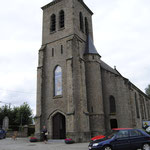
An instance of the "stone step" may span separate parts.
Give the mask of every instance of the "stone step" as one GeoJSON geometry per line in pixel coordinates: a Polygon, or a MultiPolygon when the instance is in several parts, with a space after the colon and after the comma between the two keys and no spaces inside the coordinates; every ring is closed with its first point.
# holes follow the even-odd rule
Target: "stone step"
{"type": "Polygon", "coordinates": [[[49,139],[48,142],[49,143],[64,143],[64,139],[57,139],[59,140],[55,139],[57,140],[53,139],[49,139]]]}

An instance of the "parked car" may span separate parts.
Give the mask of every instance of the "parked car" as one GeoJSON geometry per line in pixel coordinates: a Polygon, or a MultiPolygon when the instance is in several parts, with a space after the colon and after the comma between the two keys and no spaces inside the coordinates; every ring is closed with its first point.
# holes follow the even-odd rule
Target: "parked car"
{"type": "Polygon", "coordinates": [[[4,139],[6,136],[6,131],[2,129],[0,129],[0,139],[4,139]]]}
{"type": "Polygon", "coordinates": [[[140,129],[135,129],[123,128],[121,129],[113,129],[112,132],[108,133],[109,134],[104,135],[104,137],[99,139],[93,140],[90,142],[89,146],[89,150],[135,150],[139,149],[146,150],[150,150],[150,135],[145,132],[144,131],[140,129]]]}
{"type": "Polygon", "coordinates": [[[91,137],[91,141],[96,141],[94,140],[102,139],[106,136],[112,132],[119,131],[117,130],[122,130],[133,129],[131,128],[113,128],[111,132],[106,133],[106,135],[99,135],[92,138],[91,137]]]}

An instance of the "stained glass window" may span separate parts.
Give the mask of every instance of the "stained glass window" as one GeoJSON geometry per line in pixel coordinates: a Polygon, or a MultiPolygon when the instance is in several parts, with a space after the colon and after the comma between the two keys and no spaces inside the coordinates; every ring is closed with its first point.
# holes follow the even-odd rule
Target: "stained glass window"
{"type": "Polygon", "coordinates": [[[60,66],[58,66],[55,68],[54,75],[54,90],[55,90],[54,94],[55,96],[62,95],[62,70],[60,66]]]}

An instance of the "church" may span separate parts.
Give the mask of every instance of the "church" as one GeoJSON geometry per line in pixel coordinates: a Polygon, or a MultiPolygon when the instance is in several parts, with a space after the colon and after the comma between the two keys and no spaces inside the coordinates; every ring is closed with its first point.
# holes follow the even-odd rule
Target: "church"
{"type": "Polygon", "coordinates": [[[37,90],[36,115],[35,119],[36,125],[36,134],[39,138],[43,126],[45,125],[49,133],[47,138],[54,139],[63,139],[67,137],[71,138],[77,142],[82,142],[89,141],[91,137],[101,134],[103,134],[114,128],[142,128],[142,122],[145,121],[150,120],[150,100],[148,96],[121,74],[119,72],[116,68],[112,68],[107,64],[101,60],[101,56],[97,51],[93,43],[92,17],[93,13],[84,2],[83,0],[53,0],[52,2],[42,7],[43,13],[42,40],[42,45],[39,51],[37,74],[37,90]]]}

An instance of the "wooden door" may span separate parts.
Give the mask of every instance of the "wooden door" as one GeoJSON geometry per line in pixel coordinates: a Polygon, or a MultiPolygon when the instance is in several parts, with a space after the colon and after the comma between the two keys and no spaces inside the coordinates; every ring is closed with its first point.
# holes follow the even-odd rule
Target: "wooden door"
{"type": "Polygon", "coordinates": [[[66,137],[66,125],[65,116],[61,115],[63,114],[57,113],[53,118],[53,139],[65,139],[66,137]]]}

